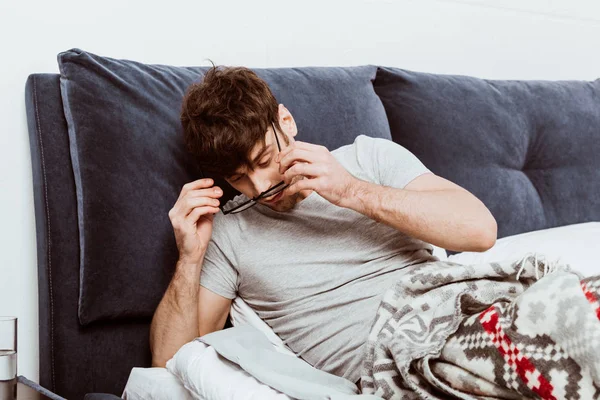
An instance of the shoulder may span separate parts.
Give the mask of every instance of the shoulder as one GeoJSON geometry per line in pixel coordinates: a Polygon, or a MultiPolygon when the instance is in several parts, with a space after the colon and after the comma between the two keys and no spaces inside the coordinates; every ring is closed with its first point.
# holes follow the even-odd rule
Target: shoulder
{"type": "Polygon", "coordinates": [[[332,151],[332,154],[346,154],[349,152],[354,151],[355,153],[359,153],[372,152],[383,148],[383,149],[396,146],[400,146],[390,139],[384,138],[373,137],[362,134],[357,136],[351,144],[345,145],[338,148],[332,151]]]}
{"type": "Polygon", "coordinates": [[[340,161],[349,159],[353,160],[363,167],[373,164],[380,158],[391,152],[398,151],[398,148],[405,150],[401,146],[389,139],[372,137],[362,134],[355,138],[353,143],[341,147],[333,151],[332,154],[340,161]]]}
{"type": "Polygon", "coordinates": [[[342,146],[330,152],[337,157],[342,157],[350,155],[355,155],[358,153],[363,153],[366,151],[371,151],[373,147],[377,145],[377,140],[386,140],[384,139],[380,139],[361,134],[354,139],[353,143],[342,146]]]}
{"type": "Polygon", "coordinates": [[[383,150],[396,147],[402,147],[390,139],[386,138],[374,137],[364,135],[360,135],[355,139],[355,143],[357,147],[363,150],[372,152],[384,149],[383,150]]]}
{"type": "Polygon", "coordinates": [[[373,138],[365,135],[359,135],[354,139],[353,143],[339,147],[331,152],[332,154],[341,165],[354,176],[360,179],[371,182],[375,182],[376,177],[374,174],[375,166],[378,155],[375,150],[378,140],[385,140],[373,138]]]}

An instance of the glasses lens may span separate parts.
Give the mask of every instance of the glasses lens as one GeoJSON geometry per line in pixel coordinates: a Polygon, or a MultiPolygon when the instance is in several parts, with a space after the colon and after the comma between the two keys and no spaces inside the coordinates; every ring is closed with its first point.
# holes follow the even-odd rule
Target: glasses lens
{"type": "MultiPolygon", "coordinates": [[[[269,190],[260,195],[257,200],[271,197],[286,189],[289,185],[284,184],[284,181],[269,190]]],[[[221,210],[226,214],[230,214],[229,213],[233,214],[241,212],[246,210],[252,207],[257,204],[255,201],[250,201],[250,202],[241,206],[236,206],[221,210]]]]}
{"type": "Polygon", "coordinates": [[[265,199],[277,194],[287,188],[290,185],[285,185],[282,181],[281,183],[275,186],[261,195],[260,198],[265,199]]]}
{"type": "Polygon", "coordinates": [[[282,186],[281,187],[273,188],[266,192],[260,197],[262,198],[268,198],[282,191],[286,187],[282,186]]]}
{"type": "Polygon", "coordinates": [[[238,209],[235,210],[231,213],[238,213],[242,211],[246,210],[252,207],[257,203],[253,201],[243,206],[238,209]]]}
{"type": "Polygon", "coordinates": [[[241,206],[231,207],[222,211],[225,213],[229,213],[233,214],[241,212],[246,210],[250,208],[256,204],[256,202],[252,201],[250,201],[250,202],[241,206]]]}

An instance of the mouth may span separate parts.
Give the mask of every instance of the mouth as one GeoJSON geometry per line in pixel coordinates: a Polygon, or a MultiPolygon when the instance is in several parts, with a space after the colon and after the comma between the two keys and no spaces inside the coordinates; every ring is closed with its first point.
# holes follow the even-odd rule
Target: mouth
{"type": "Polygon", "coordinates": [[[281,199],[283,195],[283,191],[273,197],[269,200],[266,200],[266,203],[271,204],[273,204],[277,202],[281,199]]]}

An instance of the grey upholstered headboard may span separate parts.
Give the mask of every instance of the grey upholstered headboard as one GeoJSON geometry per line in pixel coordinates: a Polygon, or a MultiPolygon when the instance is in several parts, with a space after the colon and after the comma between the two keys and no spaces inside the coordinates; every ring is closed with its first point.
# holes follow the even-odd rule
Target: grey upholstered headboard
{"type": "MultiPolygon", "coordinates": [[[[122,235],[108,245],[101,239],[87,240],[86,245],[96,245],[97,256],[87,261],[86,269],[96,268],[88,277],[102,275],[103,281],[83,279],[82,230],[89,237],[97,225],[119,229],[119,218],[107,222],[106,203],[99,204],[101,216],[82,225],[82,204],[77,187],[78,177],[91,157],[75,159],[73,155],[82,149],[75,147],[99,132],[102,151],[115,142],[122,131],[108,132],[115,125],[113,112],[101,108],[111,101],[94,102],[99,96],[73,102],[76,96],[89,94],[88,88],[78,91],[80,82],[95,82],[95,91],[117,90],[105,98],[115,101],[119,110],[140,107],[143,111],[124,120],[135,128],[148,123],[147,114],[152,114],[151,130],[170,133],[169,137],[156,139],[158,132],[153,132],[154,148],[134,148],[132,152],[147,153],[180,147],[178,109],[185,87],[199,77],[200,69],[142,65],[99,57],[79,50],[72,50],[59,55],[62,76],[50,74],[34,74],[29,77],[26,88],[26,103],[32,160],[38,245],[40,328],[40,383],[65,397],[78,398],[89,392],[121,393],[132,367],[149,367],[151,361],[148,342],[151,315],[168,283],[175,263],[170,257],[176,249],[173,240],[158,243],[144,238],[150,250],[165,249],[169,256],[149,262],[140,262],[143,250],[133,250],[124,241],[132,238],[122,235]],[[85,114],[83,118],[92,129],[86,134],[68,129],[68,117],[78,117],[73,109],[79,106],[91,106],[96,118],[90,123],[90,114],[85,114]],[[91,72],[99,75],[76,82],[71,74],[91,72]],[[72,83],[76,92],[69,92],[70,110],[65,109],[63,94],[72,83]],[[118,248],[129,254],[112,260],[106,253],[118,248]],[[97,121],[108,115],[109,122],[102,129],[97,121]],[[123,82],[112,79],[117,73],[125,73],[123,82]],[[132,118],[142,118],[141,124],[132,122],[132,118]],[[137,297],[131,298],[132,289],[138,290],[137,297]],[[157,105],[157,113],[147,111],[157,105]],[[171,125],[156,128],[165,122],[171,125]],[[80,140],[74,144],[75,133],[80,140]],[[171,99],[164,99],[167,91],[171,99]],[[128,267],[130,275],[123,273],[128,267]],[[151,89],[164,91],[158,94],[151,89]]],[[[334,148],[351,140],[359,126],[368,124],[372,136],[377,134],[375,127],[379,127],[379,136],[390,138],[385,112],[371,85],[376,72],[376,67],[279,69],[261,72],[280,101],[300,108],[294,115],[308,133],[308,141],[319,142],[319,137],[333,141],[334,148]],[[345,101],[332,101],[332,107],[300,106],[318,97],[330,102],[336,91],[346,97],[345,101]],[[309,129],[310,124],[325,123],[320,129],[309,129]],[[336,111],[338,121],[326,113],[336,111]],[[325,112],[319,119],[315,107],[325,112]],[[323,130],[329,132],[329,137],[322,135],[323,130]],[[310,139],[310,134],[317,135],[315,140],[310,139]]],[[[161,214],[153,228],[172,239],[173,233],[166,217],[169,208],[155,205],[149,208],[154,216],[161,214]]],[[[178,150],[174,153],[153,158],[153,165],[159,170],[182,161],[186,154],[178,150]]],[[[177,193],[170,189],[183,182],[163,182],[153,185],[167,190],[164,199],[177,193]]],[[[94,201],[107,190],[114,192],[120,188],[109,185],[91,195],[88,189],[86,201],[94,201]]],[[[97,190],[97,177],[104,172],[101,166],[91,180],[97,190]]],[[[117,165],[117,154],[108,152],[108,161],[117,165]]],[[[120,170],[117,175],[125,181],[128,171],[120,170]]],[[[131,203],[119,197],[117,206],[131,203]]],[[[118,165],[133,164],[130,158],[118,165]]],[[[92,156],[98,148],[91,145],[92,156]]],[[[135,134],[130,125],[127,134],[135,134]]],[[[226,195],[232,189],[223,186],[226,195]]],[[[188,163],[179,169],[192,168],[188,163]]]]}
{"type": "Polygon", "coordinates": [[[32,160],[38,260],[40,343],[40,384],[54,392],[70,399],[82,399],[87,392],[103,392],[119,394],[126,382],[132,366],[149,366],[151,361],[148,343],[149,319],[109,322],[80,326],[78,317],[79,279],[79,247],[76,196],[66,123],[63,111],[60,91],[59,74],[36,74],[29,77],[26,87],[26,101],[32,160]]]}
{"type": "MultiPolygon", "coordinates": [[[[87,250],[94,244],[98,255],[87,260],[86,269],[97,268],[86,277],[105,277],[99,281],[82,278],[82,232],[87,226],[82,226],[76,179],[91,156],[73,161],[79,149],[74,142],[74,132],[67,129],[69,112],[64,110],[60,75],[34,74],[27,80],[26,101],[32,159],[38,246],[40,325],[40,383],[65,397],[80,398],[87,392],[106,392],[119,395],[133,366],[149,367],[151,362],[148,343],[150,317],[168,283],[175,262],[164,258],[148,262],[140,262],[142,250],[124,244],[125,234],[107,245],[102,239],[87,240],[87,250]],[[115,253],[117,247],[123,248],[129,257],[110,258],[102,251],[115,253]],[[138,290],[138,297],[131,298],[132,289],[138,290]],[[131,273],[126,276],[123,261],[131,273]]],[[[262,71],[271,87],[290,108],[291,94],[297,105],[319,96],[327,101],[333,99],[335,92],[328,86],[334,86],[349,101],[336,101],[326,109],[313,102],[313,108],[306,106],[294,113],[297,121],[303,120],[304,131],[318,136],[307,141],[324,144],[320,138],[332,140],[334,149],[353,139],[361,124],[368,125],[371,134],[391,138],[384,111],[371,85],[376,72],[376,66],[354,68],[290,69],[262,71]],[[337,122],[326,114],[316,119],[315,106],[327,112],[339,110],[337,122]],[[309,129],[310,122],[316,124],[323,120],[328,124],[336,123],[335,127],[325,125],[318,129],[309,129]],[[350,117],[349,113],[356,109],[363,111],[350,117]],[[296,89],[302,85],[308,93],[296,89]],[[350,80],[354,84],[344,85],[345,80],[350,80]],[[330,132],[329,136],[321,135],[322,131],[330,132]]],[[[158,108],[169,112],[154,116],[153,127],[166,121],[171,124],[160,131],[173,133],[170,137],[157,141],[154,148],[131,150],[141,153],[178,147],[177,125],[178,99],[186,85],[198,76],[193,69],[184,69],[187,81],[168,81],[176,74],[164,73],[164,83],[156,77],[165,67],[147,67],[151,73],[126,77],[142,83],[129,85],[130,93],[139,90],[130,99],[131,108],[154,106],[139,101],[142,96],[159,104],[158,108]],[[170,100],[151,92],[150,83],[162,89],[172,89],[170,100]]],[[[71,66],[81,67],[81,58],[92,65],[94,71],[123,67],[121,62],[102,58],[76,50],[63,53],[63,61],[69,57],[78,59],[71,66]]],[[[87,136],[79,131],[78,144],[98,133],[106,146],[118,140],[93,120],[87,136]]],[[[119,217],[107,223],[103,217],[85,221],[92,234],[97,225],[119,229],[119,217]]],[[[167,248],[169,254],[177,251],[173,243],[157,243],[145,237],[150,249],[167,248]]],[[[114,71],[110,71],[95,89],[101,92],[111,87],[114,71]]],[[[175,164],[186,156],[181,152],[161,157],[162,163],[175,164]]],[[[164,224],[159,218],[153,228],[173,237],[172,228],[164,224]]],[[[123,107],[125,94],[120,92],[113,96],[106,95],[123,107]]],[[[91,108],[98,112],[97,118],[115,115],[91,104],[91,108]]],[[[149,207],[153,213],[167,215],[168,207],[149,207]]],[[[116,154],[109,152],[108,157],[113,164],[118,164],[116,154]]],[[[118,187],[108,185],[99,191],[119,191],[118,187]]],[[[91,179],[97,187],[96,177],[104,172],[101,167],[91,179]]],[[[101,214],[106,217],[105,208],[114,209],[101,202],[101,214]]],[[[138,74],[144,66],[135,65],[130,69],[138,74]]],[[[74,103],[89,106],[94,98],[74,103]]],[[[91,195],[88,189],[87,199],[97,200],[99,194],[91,195]]],[[[120,205],[130,205],[127,199],[119,198],[120,205]]],[[[140,127],[131,118],[125,118],[130,125],[140,127]]],[[[166,166],[153,159],[158,170],[166,166]]],[[[126,177],[127,171],[121,170],[119,178],[126,177]]],[[[171,189],[163,182],[157,186],[171,189]]],[[[87,113],[84,118],[88,123],[90,118],[87,113]]],[[[69,76],[64,81],[74,82],[69,76]]],[[[223,186],[225,193],[232,191],[223,186]]],[[[111,119],[107,125],[115,126],[111,119]]]]}
{"type": "MultiPolygon", "coordinates": [[[[392,139],[414,153],[434,172],[470,190],[484,201],[498,220],[500,236],[565,224],[600,220],[600,156],[600,105],[598,101],[598,84],[574,83],[571,92],[558,84],[536,84],[477,80],[455,77],[445,77],[380,68],[374,90],[381,98],[390,127],[392,139]],[[554,118],[566,104],[570,107],[560,118],[554,118]],[[574,133],[568,130],[576,124],[579,128],[574,133]]],[[[40,383],[58,394],[75,399],[89,392],[120,393],[133,366],[148,367],[151,362],[148,343],[150,316],[90,321],[83,326],[79,312],[80,290],[80,251],[77,197],[69,136],[61,95],[60,78],[58,74],[34,74],[29,77],[26,87],[26,102],[33,170],[39,282],[40,352],[40,383]]],[[[284,83],[287,78],[275,72],[270,74],[284,83]]],[[[137,73],[141,67],[135,64],[131,70],[137,73]]],[[[310,99],[302,107],[309,105],[315,96],[306,96],[310,99]]],[[[326,95],[321,100],[326,106],[329,99],[326,95]]],[[[94,58],[108,64],[112,61],[94,58]]],[[[363,88],[370,86],[368,78],[363,88]]],[[[86,54],[74,52],[75,57],[86,54]]],[[[119,68],[127,63],[117,62],[119,68]]]]}

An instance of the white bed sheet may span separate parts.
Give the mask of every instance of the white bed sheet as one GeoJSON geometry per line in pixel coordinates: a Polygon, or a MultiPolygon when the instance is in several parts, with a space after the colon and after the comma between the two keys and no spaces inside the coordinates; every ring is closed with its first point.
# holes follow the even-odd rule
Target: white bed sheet
{"type": "Polygon", "coordinates": [[[121,398],[128,400],[193,400],[194,396],[187,390],[178,378],[171,373],[165,368],[133,368],[129,377],[121,398]]]}
{"type": "Polygon", "coordinates": [[[589,222],[569,225],[519,234],[498,239],[492,248],[484,252],[465,252],[450,256],[447,260],[464,264],[473,264],[520,259],[528,253],[536,253],[543,256],[550,262],[558,261],[568,264],[575,270],[587,277],[600,274],[600,264],[597,259],[600,254],[600,222],[589,222]]]}

